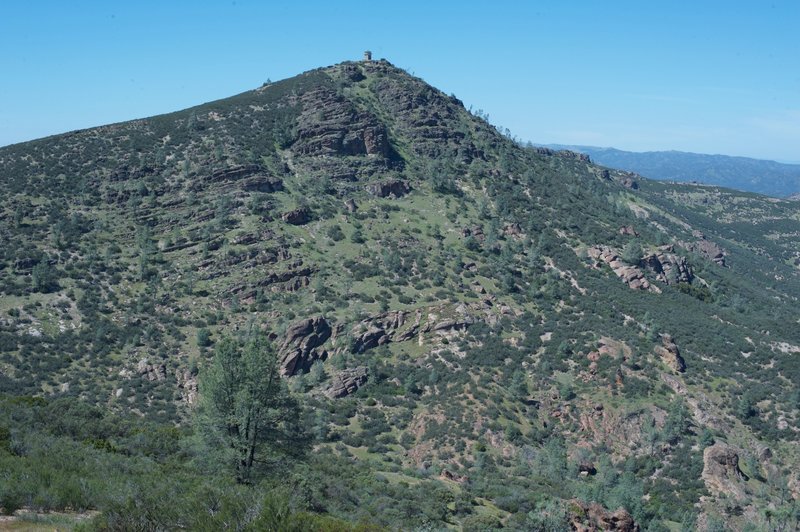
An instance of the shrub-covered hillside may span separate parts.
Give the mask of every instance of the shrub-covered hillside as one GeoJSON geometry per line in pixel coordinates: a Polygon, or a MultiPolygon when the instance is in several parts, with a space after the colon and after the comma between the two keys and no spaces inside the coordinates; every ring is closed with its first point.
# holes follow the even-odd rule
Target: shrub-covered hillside
{"type": "MultiPolygon", "coordinates": [[[[177,113],[79,131],[0,149],[0,295],[0,461],[0,509],[98,511],[82,525],[99,528],[262,527],[276,519],[289,529],[456,528],[467,530],[654,529],[789,529],[798,524],[800,400],[800,272],[798,203],[711,187],[666,184],[598,166],[578,153],[521,146],[438,90],[384,61],[341,63],[177,113]],[[288,433],[263,434],[264,463],[255,460],[246,478],[223,465],[205,411],[225,359],[256,344],[265,346],[243,366],[283,377],[270,394],[273,427],[292,427],[296,452],[282,444],[288,433]],[[174,492],[185,493],[182,505],[163,507],[174,492]]],[[[261,380],[238,372],[240,396],[248,396],[261,380]]],[[[239,410],[223,441],[245,432],[239,410]]]]}

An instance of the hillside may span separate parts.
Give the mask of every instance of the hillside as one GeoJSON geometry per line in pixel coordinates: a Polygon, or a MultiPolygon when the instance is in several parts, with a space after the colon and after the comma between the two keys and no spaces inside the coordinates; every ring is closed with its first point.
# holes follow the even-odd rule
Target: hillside
{"type": "Polygon", "coordinates": [[[553,145],[558,149],[569,149],[590,155],[593,161],[599,164],[624,170],[636,172],[654,179],[682,182],[694,182],[725,187],[777,197],[786,197],[800,192],[800,165],[779,163],[774,161],[732,156],[702,154],[673,151],[632,152],[609,148],[603,148],[587,146],[571,146],[553,145]]]}
{"type": "Polygon", "coordinates": [[[0,233],[0,402],[0,508],[98,509],[97,527],[214,528],[286,505],[305,519],[332,519],[339,530],[363,527],[552,530],[586,527],[627,530],[797,525],[800,415],[800,306],[800,207],[798,203],[724,189],[665,183],[598,166],[577,152],[521,147],[448,96],[385,61],[344,62],[177,113],[85,130],[0,148],[0,233]],[[199,381],[224,337],[257,330],[269,336],[309,437],[313,453],[264,468],[262,483],[239,487],[208,471],[208,458],[193,446],[199,381]]]}

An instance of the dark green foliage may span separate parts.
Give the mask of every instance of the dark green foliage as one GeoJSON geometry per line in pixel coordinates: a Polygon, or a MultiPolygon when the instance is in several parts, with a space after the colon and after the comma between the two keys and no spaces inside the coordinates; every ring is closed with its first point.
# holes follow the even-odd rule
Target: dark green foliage
{"type": "Polygon", "coordinates": [[[308,439],[300,423],[302,412],[300,404],[289,392],[279,374],[277,358],[272,348],[262,335],[254,333],[243,346],[228,336],[218,342],[211,365],[201,373],[199,387],[201,403],[196,416],[200,434],[208,446],[207,455],[210,467],[220,466],[225,469],[240,483],[251,483],[258,468],[272,467],[285,457],[301,457],[308,447],[308,439]]]}

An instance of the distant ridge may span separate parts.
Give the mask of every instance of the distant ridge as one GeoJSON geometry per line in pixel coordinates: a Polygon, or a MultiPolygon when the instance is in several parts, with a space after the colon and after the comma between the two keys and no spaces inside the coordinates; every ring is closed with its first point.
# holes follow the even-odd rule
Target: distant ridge
{"type": "Polygon", "coordinates": [[[800,194],[800,164],[787,164],[774,161],[732,156],[673,151],[630,152],[613,148],[573,145],[550,144],[545,146],[558,149],[567,149],[587,154],[598,164],[624,170],[633,171],[648,177],[661,180],[671,180],[679,182],[697,182],[725,187],[777,197],[787,197],[800,194]]]}

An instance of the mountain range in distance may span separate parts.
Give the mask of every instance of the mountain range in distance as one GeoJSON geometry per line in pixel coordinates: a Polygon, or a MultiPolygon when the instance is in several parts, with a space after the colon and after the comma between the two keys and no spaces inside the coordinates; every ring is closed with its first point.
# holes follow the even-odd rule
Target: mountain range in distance
{"type": "Polygon", "coordinates": [[[613,148],[576,145],[546,144],[546,148],[567,149],[589,155],[595,163],[614,168],[635,172],[654,179],[681,182],[694,182],[725,187],[777,197],[800,197],[800,164],[787,164],[774,161],[735,156],[672,151],[631,152],[613,148]]]}

